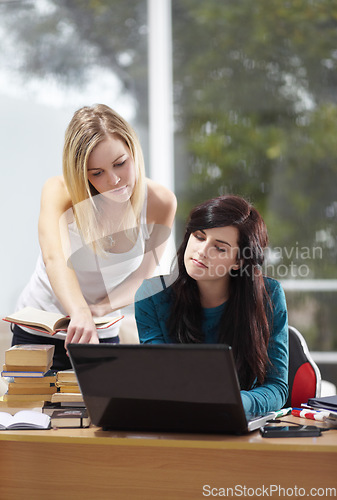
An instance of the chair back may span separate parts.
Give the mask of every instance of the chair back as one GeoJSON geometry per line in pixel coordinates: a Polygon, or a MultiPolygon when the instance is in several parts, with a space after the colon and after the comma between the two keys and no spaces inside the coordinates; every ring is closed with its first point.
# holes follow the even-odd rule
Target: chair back
{"type": "Polygon", "coordinates": [[[312,397],[320,397],[321,389],[321,375],[318,367],[312,358],[304,338],[296,328],[289,326],[289,371],[288,375],[289,393],[285,407],[300,407],[302,403],[307,403],[308,399],[312,397]]]}

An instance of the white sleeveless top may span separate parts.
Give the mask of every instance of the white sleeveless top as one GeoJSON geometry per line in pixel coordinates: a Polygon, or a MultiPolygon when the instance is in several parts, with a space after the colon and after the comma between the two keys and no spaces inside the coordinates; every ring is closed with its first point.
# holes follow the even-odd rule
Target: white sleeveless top
{"type": "MultiPolygon", "coordinates": [[[[145,196],[144,204],[141,212],[140,227],[135,245],[128,252],[120,253],[107,252],[104,256],[97,255],[90,246],[84,244],[80,235],[75,221],[68,224],[68,229],[71,248],[71,264],[74,269],[84,297],[88,303],[96,303],[102,300],[137,269],[141,265],[144,255],[146,240],[150,238],[146,222],[147,196],[145,196]]],[[[34,273],[18,299],[16,311],[28,306],[52,312],[56,312],[67,315],[54,293],[49,281],[41,252],[40,252],[34,273]]],[[[110,338],[118,335],[121,321],[109,328],[98,330],[98,338],[110,338]]],[[[25,327],[24,330],[32,334],[50,337],[45,333],[36,331],[25,327]]],[[[65,339],[66,332],[59,332],[52,337],[56,338],[65,339]]],[[[108,316],[120,316],[120,311],[115,311],[108,316]]]]}

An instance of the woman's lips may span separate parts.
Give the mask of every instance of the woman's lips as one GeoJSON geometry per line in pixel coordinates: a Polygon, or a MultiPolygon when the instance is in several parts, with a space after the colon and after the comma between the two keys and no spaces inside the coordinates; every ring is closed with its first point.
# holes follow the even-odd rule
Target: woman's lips
{"type": "Polygon", "coordinates": [[[127,191],[127,186],[121,186],[123,187],[119,187],[112,190],[110,190],[110,193],[114,194],[118,194],[123,193],[127,191]]]}
{"type": "Polygon", "coordinates": [[[203,268],[207,268],[207,266],[198,260],[193,258],[191,259],[194,264],[198,267],[203,268]]]}

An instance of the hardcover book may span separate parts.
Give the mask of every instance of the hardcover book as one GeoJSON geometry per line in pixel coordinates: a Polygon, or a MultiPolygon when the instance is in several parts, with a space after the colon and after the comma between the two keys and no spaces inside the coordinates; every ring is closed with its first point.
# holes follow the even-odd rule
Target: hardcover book
{"type": "Polygon", "coordinates": [[[77,393],[75,394],[81,393],[80,389],[78,385],[73,385],[67,384],[65,385],[60,385],[59,388],[59,392],[62,393],[77,393]]]}
{"type": "Polygon", "coordinates": [[[50,370],[44,375],[45,376],[40,378],[24,377],[11,377],[8,382],[13,382],[17,384],[33,387],[39,386],[46,386],[55,385],[56,383],[56,374],[54,371],[50,370]]]}
{"type": "Polygon", "coordinates": [[[52,364],[55,347],[54,345],[44,344],[21,344],[19,345],[15,345],[5,351],[5,360],[6,368],[10,370],[17,370],[40,367],[43,368],[48,367],[43,371],[47,371],[50,368],[52,364]]]}
{"type": "Polygon", "coordinates": [[[4,400],[4,396],[0,396],[0,411],[3,411],[9,413],[13,415],[19,411],[24,410],[32,410],[37,411],[41,413],[42,409],[45,404],[45,402],[44,401],[20,402],[15,401],[13,402],[4,400]]]}
{"type": "Polygon", "coordinates": [[[51,416],[51,423],[52,427],[57,427],[61,428],[70,427],[88,427],[90,424],[90,419],[87,412],[87,408],[80,408],[66,409],[60,409],[54,410],[51,416]]]}
{"type": "Polygon", "coordinates": [[[20,367],[23,369],[17,370],[18,369],[13,370],[9,369],[6,365],[3,365],[3,371],[1,372],[1,376],[6,378],[10,377],[21,378],[44,378],[48,372],[48,370],[36,370],[35,366],[32,370],[27,370],[27,367],[20,367]]]}
{"type": "Polygon", "coordinates": [[[56,393],[57,391],[57,387],[55,386],[38,386],[33,387],[26,384],[18,384],[14,382],[13,383],[9,382],[8,387],[7,394],[11,395],[12,394],[24,395],[25,394],[43,395],[47,394],[50,395],[56,393]]]}
{"type": "Polygon", "coordinates": [[[6,371],[16,371],[20,372],[24,371],[31,372],[42,372],[45,374],[50,369],[52,362],[52,361],[46,365],[34,365],[28,366],[30,365],[25,365],[19,366],[21,365],[5,364],[3,366],[3,370],[6,371]]]}
{"type": "Polygon", "coordinates": [[[5,401],[9,403],[16,404],[18,407],[22,403],[30,402],[35,401],[51,401],[52,397],[58,393],[50,394],[9,394],[7,391],[3,396],[3,401],[5,401]]]}
{"type": "Polygon", "coordinates": [[[68,383],[77,383],[77,378],[75,373],[74,370],[70,369],[66,370],[58,371],[57,374],[57,382],[68,383]]]}
{"type": "Polygon", "coordinates": [[[67,404],[70,403],[82,403],[84,402],[83,397],[81,393],[66,393],[56,392],[58,393],[54,393],[51,397],[51,401],[54,403],[58,402],[67,404]]]}

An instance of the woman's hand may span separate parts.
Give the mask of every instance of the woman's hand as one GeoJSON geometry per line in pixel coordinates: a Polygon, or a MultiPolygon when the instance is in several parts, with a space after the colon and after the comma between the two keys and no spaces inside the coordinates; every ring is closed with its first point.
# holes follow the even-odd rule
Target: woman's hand
{"type": "Polygon", "coordinates": [[[95,324],[93,320],[92,315],[89,309],[86,311],[81,310],[80,312],[71,315],[71,320],[68,327],[67,332],[65,343],[66,350],[69,343],[99,343],[99,340],[95,324]]]}

